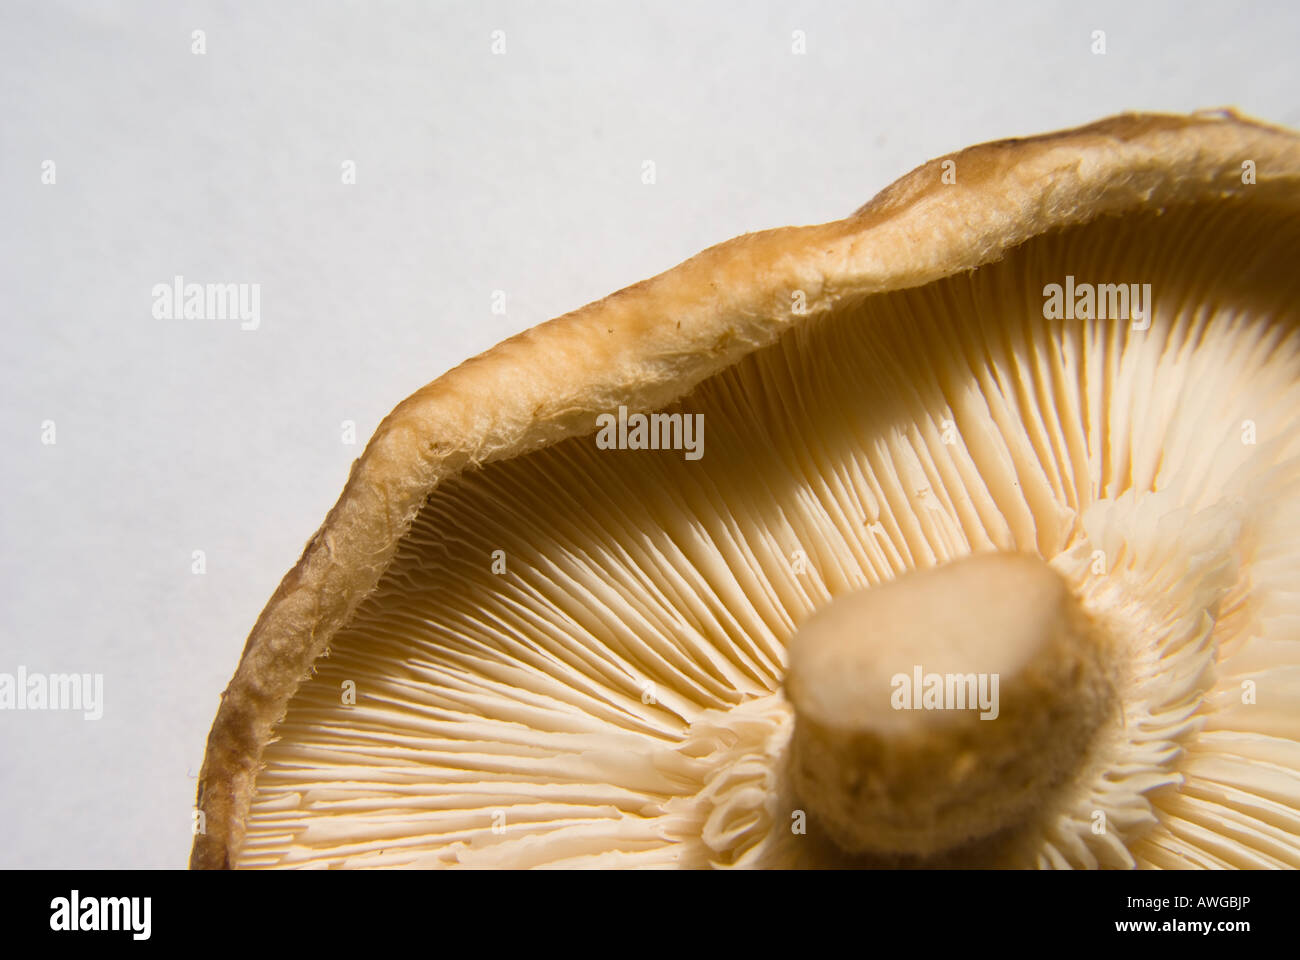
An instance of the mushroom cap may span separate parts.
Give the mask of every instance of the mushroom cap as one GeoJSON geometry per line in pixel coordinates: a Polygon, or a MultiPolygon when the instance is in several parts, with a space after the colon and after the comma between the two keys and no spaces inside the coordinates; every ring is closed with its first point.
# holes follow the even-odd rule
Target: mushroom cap
{"type": "MultiPolygon", "coordinates": [[[[791,721],[780,688],[785,643],[800,621],[833,596],[978,550],[1036,550],[1086,598],[1107,603],[1114,631],[1144,635],[1121,682],[1131,709],[1110,726],[1055,820],[997,847],[1001,862],[1133,866],[1132,843],[1152,830],[1152,803],[1190,778],[1188,762],[1204,775],[1189,803],[1244,810],[1226,832],[1251,836],[1250,856],[1227,853],[1186,808],[1136,862],[1148,865],[1295,863],[1300,732],[1296,558],[1248,507],[1252,497],[1268,497],[1275,521],[1298,522],[1295,425],[1277,397],[1297,405],[1294,283],[1242,309],[1238,354],[1220,350],[1214,363],[1233,367],[1233,390],[1250,390],[1267,451],[1251,461],[1195,449],[1196,430],[1172,411],[1181,402],[1208,413],[1235,398],[1197,395],[1194,378],[1216,372],[1188,352],[1235,321],[1177,304],[1179,331],[1160,352],[1098,369],[1083,355],[1096,339],[1124,333],[1046,325],[1038,341],[1022,330],[1000,335],[1002,317],[964,317],[968,304],[947,302],[948,316],[922,318],[928,336],[953,340],[937,367],[988,352],[987,400],[970,392],[946,397],[958,421],[978,422],[984,437],[961,430],[962,461],[940,465],[919,454],[922,474],[892,480],[928,487],[934,509],[890,520],[879,557],[845,570],[819,555],[817,582],[798,596],[760,596],[770,586],[736,573],[732,600],[764,609],[719,628],[735,643],[734,657],[691,664],[668,645],[657,651],[660,674],[673,664],[690,674],[692,690],[728,689],[713,707],[660,683],[661,697],[639,715],[634,694],[589,691],[625,714],[627,738],[571,752],[594,784],[649,781],[644,806],[677,818],[671,831],[702,830],[719,852],[758,802],[717,771],[743,771],[753,757],[773,809],[788,817],[777,766],[791,721]],[[1016,383],[987,345],[1002,336],[1042,351],[1042,337],[1065,346],[1016,383]],[[1035,398],[1065,412],[1030,424],[1021,450],[987,434],[1035,398]],[[1275,668],[1285,671],[1271,692],[1285,701],[1250,710],[1233,702],[1237,687],[1275,668]],[[991,488],[1025,479],[1005,464],[1021,455],[1047,462],[1010,512],[991,488]],[[1113,828],[1099,840],[1087,838],[1088,798],[1106,789],[1113,828]],[[703,784],[711,805],[665,795],[661,780],[703,784]],[[1138,601],[1159,610],[1160,631],[1123,622],[1138,601]],[[671,761],[635,743],[637,729],[671,745],[671,761]],[[1196,744],[1243,742],[1230,757],[1196,744]],[[1111,761],[1136,773],[1103,782],[1111,761]],[[1110,434],[1126,426],[1137,438],[1118,446],[1110,434]],[[1193,379],[1168,373],[1166,361],[1192,369],[1193,379]],[[1091,574],[1100,550],[1107,577],[1091,574]],[[601,776],[622,763],[622,781],[601,776]],[[1140,404],[1148,420],[1122,412],[1140,404]],[[1239,657],[1225,673],[1225,651],[1239,657]]],[[[371,612],[409,543],[429,541],[448,518],[431,509],[435,492],[482,499],[494,490],[456,487],[482,478],[524,502],[505,470],[512,462],[546,456],[561,475],[566,441],[592,435],[598,416],[613,410],[684,410],[724,372],[743,371],[712,394],[709,415],[725,422],[725,390],[742,391],[772,348],[795,347],[835,319],[878,334],[880,352],[907,353],[891,339],[913,297],[960,293],[956,282],[1016,285],[1010,275],[976,269],[1013,261],[1021,275],[1048,250],[1059,266],[1083,261],[1086,243],[1176,243],[1178,235],[1253,237],[1279,253],[1217,264],[1202,278],[1163,273],[1180,292],[1236,304],[1259,278],[1275,285],[1300,236],[1300,136],[1225,112],[1188,116],[1122,115],[1074,130],[971,147],[913,170],[843,221],[748,234],[714,247],[655,277],[511,338],[420,389],[386,417],[353,467],[344,491],[257,619],[209,735],[197,800],[207,827],[195,840],[190,865],[208,869],[263,862],[245,841],[260,777],[290,808],[312,791],[265,779],[278,770],[311,766],[308,754],[265,763],[269,744],[298,735],[290,709],[341,634],[371,612]]],[[[648,834],[621,845],[601,839],[576,850],[631,850],[626,862],[706,862],[663,853],[648,834]]],[[[784,828],[714,862],[778,862],[791,841],[784,828]]],[[[519,676],[466,656],[456,663],[509,701],[519,676]]],[[[863,395],[912,401],[924,389],[875,369],[863,395]]],[[[665,521],[653,548],[664,556],[702,530],[702,520],[665,521]]],[[[707,458],[743,473],[746,453],[712,425],[707,458]]],[[[424,722],[473,724],[470,694],[460,691],[424,722]]],[[[807,401],[796,388],[768,400],[760,377],[744,403],[796,406],[807,401]]],[[[635,468],[621,452],[606,457],[605,485],[635,468]]],[[[348,803],[343,785],[316,784],[315,801],[348,803]]],[[[526,725],[541,701],[521,693],[513,723],[526,725]]],[[[608,609],[626,622],[652,613],[608,599],[608,609]]],[[[595,790],[585,806],[624,809],[628,802],[595,790]]],[[[1101,281],[1141,280],[1115,258],[1101,281]]],[[[475,845],[462,839],[449,856],[470,863],[475,845]]],[[[422,673],[424,683],[448,684],[448,668],[422,673]]],[[[1037,288],[1010,291],[1011,301],[1041,300],[1037,288]]],[[[761,371],[770,384],[784,376],[776,359],[761,371]]],[[[853,373],[835,366],[819,373],[831,381],[853,373]]],[[[590,731],[580,725],[555,734],[579,739],[590,731]]],[[[729,491],[693,492],[731,504],[729,491]]],[[[564,482],[536,497],[561,498],[564,482]]],[[[537,795],[533,804],[578,802],[537,795]]],[[[652,500],[649,477],[634,492],[652,500]]],[[[515,756],[543,752],[530,741],[515,756]]],[[[848,435],[862,424],[833,424],[848,435]]]]}

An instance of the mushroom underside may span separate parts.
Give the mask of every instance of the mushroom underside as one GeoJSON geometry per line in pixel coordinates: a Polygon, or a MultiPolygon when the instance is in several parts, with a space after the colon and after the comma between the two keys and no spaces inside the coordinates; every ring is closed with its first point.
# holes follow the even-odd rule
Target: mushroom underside
{"type": "MultiPolygon", "coordinates": [[[[808,866],[876,863],[1008,866],[1300,866],[1300,291],[1300,218],[1245,199],[1100,220],[1033,239],[991,265],[918,288],[845,300],[704,382],[666,411],[701,429],[699,450],[604,449],[593,433],[467,473],[434,489],[385,574],[295,694],[265,753],[236,866],[808,866]],[[1111,636],[1115,704],[1067,771],[1036,792],[1031,812],[1013,825],[924,856],[844,850],[794,787],[790,745],[796,717],[783,689],[788,645],[800,625],[834,599],[974,554],[998,551],[1043,557],[1111,636]],[[1152,309],[1047,315],[1045,287],[1137,284],[1152,309]]],[[[864,622],[862,644],[890,643],[864,622]]]]}

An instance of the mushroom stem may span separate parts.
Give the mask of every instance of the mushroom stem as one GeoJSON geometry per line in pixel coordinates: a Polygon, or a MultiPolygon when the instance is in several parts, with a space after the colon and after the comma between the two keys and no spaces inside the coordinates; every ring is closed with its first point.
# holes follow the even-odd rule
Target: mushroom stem
{"type": "Polygon", "coordinates": [[[1063,579],[1038,556],[1008,553],[973,556],[834,599],[800,628],[791,642],[786,692],[796,714],[793,748],[794,787],[813,818],[847,852],[929,857],[1000,831],[1024,819],[1078,767],[1095,731],[1116,708],[1113,658],[1104,632],[1081,607],[1063,579]]]}

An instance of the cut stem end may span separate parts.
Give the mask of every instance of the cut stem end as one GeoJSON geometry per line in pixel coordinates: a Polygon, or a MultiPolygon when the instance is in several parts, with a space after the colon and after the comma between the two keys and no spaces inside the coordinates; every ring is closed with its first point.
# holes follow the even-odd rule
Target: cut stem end
{"type": "Polygon", "coordinates": [[[849,852],[928,857],[999,832],[1024,819],[1077,768],[1097,728],[1112,711],[1115,701],[1109,644],[1101,628],[1085,613],[1061,576],[1036,555],[984,553],[840,597],[809,619],[793,637],[785,690],[797,714],[792,748],[795,789],[838,846],[849,852]]]}

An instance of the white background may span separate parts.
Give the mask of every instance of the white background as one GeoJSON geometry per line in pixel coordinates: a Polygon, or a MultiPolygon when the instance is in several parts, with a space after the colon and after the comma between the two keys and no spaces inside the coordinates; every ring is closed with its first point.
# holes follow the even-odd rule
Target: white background
{"type": "Polygon", "coordinates": [[[103,673],[106,711],[97,723],[69,713],[0,712],[0,867],[180,867],[188,856],[191,806],[207,730],[252,623],[336,498],[368,435],[403,396],[502,338],[663,270],[707,246],[748,230],[841,218],[921,161],[983,140],[1038,133],[1133,109],[1177,111],[1230,104],[1273,122],[1300,126],[1300,3],[1194,3],[525,3],[57,3],[0,3],[0,397],[0,671],[103,673]],[[179,274],[191,281],[261,284],[261,328],[244,332],[236,320],[155,320],[151,289],[179,274]],[[341,421],[356,421],[358,445],[341,443],[341,421]],[[42,421],[56,421],[57,444],[41,444],[42,421]],[[206,551],[207,574],[191,574],[192,551],[206,551]],[[206,30],[206,55],[192,54],[192,30],[206,30]],[[506,55],[490,52],[492,31],[505,31],[506,55]],[[806,32],[807,54],[792,54],[792,31],[806,32]],[[1106,31],[1106,55],[1092,54],[1093,30],[1106,31]],[[496,289],[507,292],[505,316],[490,311],[496,289]],[[356,161],[357,184],[341,183],[345,160],[356,161]],[[40,183],[45,160],[56,162],[56,184],[40,183]],[[654,161],[658,182],[642,184],[644,161],[654,161]]]}

